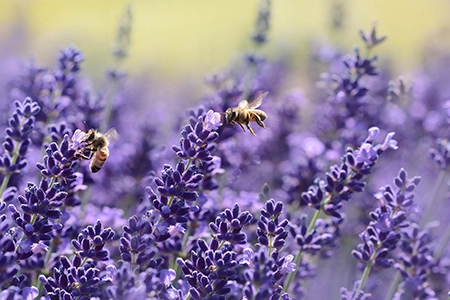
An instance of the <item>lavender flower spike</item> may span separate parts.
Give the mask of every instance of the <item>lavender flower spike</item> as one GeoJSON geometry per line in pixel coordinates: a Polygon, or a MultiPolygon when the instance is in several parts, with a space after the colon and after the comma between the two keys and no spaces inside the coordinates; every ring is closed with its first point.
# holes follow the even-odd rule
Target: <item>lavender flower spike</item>
{"type": "Polygon", "coordinates": [[[12,116],[8,121],[8,126],[5,130],[6,136],[2,145],[4,149],[4,153],[0,157],[0,173],[4,174],[0,189],[0,198],[8,186],[10,177],[13,173],[19,173],[27,164],[25,157],[31,144],[31,140],[30,135],[34,128],[35,124],[35,115],[37,115],[41,109],[39,105],[30,98],[26,98],[22,103],[18,101],[15,102],[15,111],[12,116]]]}

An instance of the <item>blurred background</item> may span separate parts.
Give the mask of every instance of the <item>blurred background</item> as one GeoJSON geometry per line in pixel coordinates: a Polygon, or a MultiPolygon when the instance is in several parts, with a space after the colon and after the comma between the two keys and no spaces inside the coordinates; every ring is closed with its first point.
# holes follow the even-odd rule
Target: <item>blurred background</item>
{"type": "MultiPolygon", "coordinates": [[[[195,101],[204,92],[203,77],[225,68],[252,47],[249,37],[253,31],[258,4],[257,0],[246,1],[234,0],[169,0],[161,1],[151,0],[131,1],[89,0],[71,1],[45,0],[36,1],[14,0],[2,0],[0,4],[0,65],[11,67],[11,57],[21,60],[32,58],[41,65],[53,65],[60,49],[73,44],[83,51],[85,58],[82,68],[94,83],[101,86],[106,68],[114,64],[112,52],[121,18],[129,5],[132,16],[129,54],[120,67],[128,72],[130,82],[136,77],[157,87],[150,99],[158,102],[167,93],[171,94],[181,89],[191,97],[188,102],[195,101]]],[[[289,62],[293,74],[292,85],[303,88],[300,76],[296,78],[294,74],[302,74],[309,56],[308,49],[312,41],[330,42],[348,53],[359,40],[358,30],[362,29],[369,31],[374,20],[378,22],[378,32],[388,35],[388,41],[376,50],[385,64],[395,60],[394,76],[406,73],[420,66],[425,45],[443,46],[450,45],[450,21],[448,14],[450,3],[446,1],[410,1],[406,0],[360,1],[328,0],[314,1],[285,0],[273,2],[269,38],[269,42],[262,50],[267,59],[274,61],[281,59],[289,62]]]]}

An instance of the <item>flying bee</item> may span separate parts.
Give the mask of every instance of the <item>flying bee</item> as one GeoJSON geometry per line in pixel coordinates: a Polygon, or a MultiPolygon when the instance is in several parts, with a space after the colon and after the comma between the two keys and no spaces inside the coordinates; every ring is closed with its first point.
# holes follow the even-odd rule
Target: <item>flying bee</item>
{"type": "Polygon", "coordinates": [[[83,141],[87,144],[85,147],[77,152],[76,156],[83,159],[91,160],[90,165],[90,170],[95,173],[101,170],[107,159],[109,155],[109,148],[108,150],[109,141],[118,139],[118,135],[117,131],[113,127],[104,134],[99,133],[96,129],[90,129],[87,133],[83,141]],[[89,156],[84,154],[89,151],[89,156]]]}
{"type": "Polygon", "coordinates": [[[263,111],[258,109],[257,108],[261,105],[262,101],[269,92],[264,93],[259,93],[254,99],[249,102],[246,100],[241,100],[237,107],[232,108],[228,108],[225,113],[227,123],[234,125],[235,124],[239,124],[245,133],[245,129],[243,125],[245,125],[252,134],[255,136],[257,136],[249,124],[252,121],[256,122],[259,126],[263,128],[267,128],[263,122],[267,118],[267,114],[263,111]]]}

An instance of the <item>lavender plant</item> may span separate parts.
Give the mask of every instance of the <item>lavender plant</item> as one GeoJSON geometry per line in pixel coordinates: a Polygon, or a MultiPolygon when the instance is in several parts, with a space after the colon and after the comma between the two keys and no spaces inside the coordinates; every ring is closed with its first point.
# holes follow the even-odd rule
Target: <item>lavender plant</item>
{"type": "Polygon", "coordinates": [[[164,139],[158,124],[136,117],[127,97],[137,92],[124,85],[125,74],[118,66],[129,53],[133,14],[129,6],[122,17],[113,54],[116,60],[114,69],[108,72],[106,88],[96,92],[82,73],[83,53],[74,46],[62,49],[53,68],[39,67],[33,63],[11,82],[8,95],[12,109],[5,124],[0,165],[0,299],[285,299],[373,299],[442,299],[448,292],[448,245],[450,226],[443,216],[448,199],[444,190],[448,166],[448,128],[442,128],[448,118],[444,64],[432,64],[411,83],[401,78],[389,78],[389,72],[378,65],[373,52],[387,38],[378,36],[375,23],[369,33],[359,32],[365,48],[347,56],[336,50],[314,56],[327,62],[329,70],[320,76],[321,62],[312,59],[310,77],[327,93],[285,89],[289,71],[284,61],[272,61],[263,54],[271,29],[272,1],[261,0],[251,38],[253,50],[243,55],[242,62],[206,79],[212,91],[186,114],[178,113],[180,127],[164,139]],[[269,91],[260,108],[267,114],[267,129],[255,128],[256,137],[226,123],[226,110],[265,91],[269,91]],[[104,132],[113,126],[122,137],[109,145],[110,154],[101,170],[94,175],[78,153],[88,152],[86,131],[91,128],[104,132]],[[405,168],[421,175],[409,179],[405,168]],[[337,263],[343,276],[335,277],[337,263]],[[175,141],[171,148],[162,140],[175,141]],[[394,185],[387,185],[386,180],[393,177],[394,185]],[[384,142],[376,143],[378,136],[384,136],[384,142]],[[325,276],[329,289],[322,288],[325,276]]]}

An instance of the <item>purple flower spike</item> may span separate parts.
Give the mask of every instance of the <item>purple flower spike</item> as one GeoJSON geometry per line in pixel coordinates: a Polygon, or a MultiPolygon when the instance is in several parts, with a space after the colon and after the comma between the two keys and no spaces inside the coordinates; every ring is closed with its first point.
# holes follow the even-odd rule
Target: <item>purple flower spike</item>
{"type": "Polygon", "coordinates": [[[44,163],[37,163],[36,165],[41,172],[42,175],[47,178],[55,177],[59,177],[68,180],[76,180],[75,170],[73,166],[74,161],[78,159],[75,155],[76,151],[71,147],[69,147],[68,136],[66,135],[63,140],[59,146],[55,143],[51,143],[46,150],[47,155],[44,158],[44,163]]]}
{"type": "Polygon", "coordinates": [[[100,270],[87,264],[81,265],[81,261],[76,255],[72,262],[67,257],[63,256],[60,259],[59,266],[53,269],[53,276],[47,277],[43,275],[39,275],[39,279],[43,284],[48,296],[55,299],[72,299],[76,298],[83,299],[87,299],[101,295],[99,285],[101,281],[100,276],[100,270]]]}
{"type": "Polygon", "coordinates": [[[72,240],[72,244],[74,248],[78,251],[79,256],[83,258],[89,258],[93,260],[101,261],[105,261],[109,259],[109,253],[103,248],[106,244],[112,241],[115,234],[111,228],[104,228],[100,220],[98,220],[94,226],[90,225],[83,229],[76,240],[72,240]]]}
{"type": "Polygon", "coordinates": [[[236,259],[237,255],[234,251],[218,250],[215,241],[209,245],[203,240],[198,240],[199,245],[202,250],[197,253],[194,251],[191,252],[191,259],[184,260],[180,258],[176,261],[181,267],[182,272],[183,272],[190,287],[189,291],[191,296],[195,299],[227,299],[223,296],[231,293],[231,289],[226,280],[233,278],[236,274],[235,268],[239,265],[236,259]]]}
{"type": "Polygon", "coordinates": [[[221,125],[220,114],[210,110],[205,117],[199,116],[196,123],[187,125],[184,128],[181,132],[182,137],[180,139],[179,146],[173,146],[172,148],[180,159],[190,159],[197,160],[201,162],[207,162],[212,160],[211,152],[214,148],[213,142],[218,139],[219,135],[216,131],[221,125]]]}
{"type": "Polygon", "coordinates": [[[21,103],[16,100],[15,105],[16,109],[8,123],[10,125],[5,129],[6,135],[5,140],[2,145],[5,151],[0,157],[0,172],[6,175],[10,175],[18,172],[26,166],[27,162],[25,158],[31,143],[30,135],[33,130],[35,121],[35,116],[40,112],[40,106],[35,102],[29,98],[27,98],[21,103]]]}
{"type": "Polygon", "coordinates": [[[210,223],[209,226],[215,235],[215,238],[220,241],[225,241],[237,244],[243,244],[247,243],[247,238],[246,234],[242,232],[243,228],[251,223],[253,219],[252,215],[247,211],[241,212],[238,204],[236,203],[231,210],[227,209],[220,213],[216,219],[214,223],[210,223]]]}

